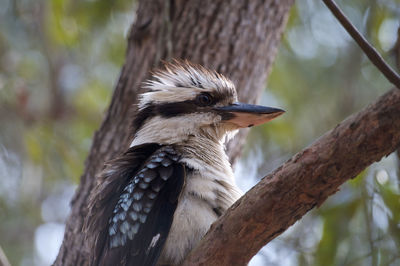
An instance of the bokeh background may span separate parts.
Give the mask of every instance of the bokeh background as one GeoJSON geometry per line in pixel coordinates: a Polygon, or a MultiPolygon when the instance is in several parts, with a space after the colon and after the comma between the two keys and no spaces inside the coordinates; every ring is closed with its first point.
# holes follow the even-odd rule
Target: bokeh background
{"type": "MultiPolygon", "coordinates": [[[[12,265],[49,265],[54,261],[63,237],[64,224],[69,212],[69,202],[78,184],[94,131],[99,127],[123,63],[128,29],[133,20],[136,4],[134,0],[111,1],[107,0],[35,0],[0,0],[0,246],[12,265]]],[[[295,2],[278,54],[260,103],[281,107],[287,111],[285,115],[266,125],[252,129],[241,160],[235,167],[237,182],[246,191],[268,173],[349,115],[359,110],[392,87],[367,59],[319,0],[305,0],[295,2]]],[[[354,179],[348,182],[321,207],[309,213],[298,223],[268,245],[251,261],[252,265],[400,265],[400,180],[398,155],[392,154],[371,166],[354,179]]],[[[393,67],[398,69],[399,49],[400,0],[345,0],[337,1],[352,21],[393,67]]]]}

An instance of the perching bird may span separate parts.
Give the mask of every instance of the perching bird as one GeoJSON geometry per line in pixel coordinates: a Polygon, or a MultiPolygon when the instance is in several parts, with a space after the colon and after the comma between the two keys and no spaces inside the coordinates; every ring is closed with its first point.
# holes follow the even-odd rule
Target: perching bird
{"type": "Polygon", "coordinates": [[[149,91],[140,96],[138,113],[133,123],[136,130],[131,146],[124,154],[108,163],[91,195],[88,216],[86,222],[86,233],[91,246],[91,265],[133,265],[137,266],[158,265],[179,265],[188,253],[206,233],[212,223],[232,205],[242,194],[235,184],[233,172],[224,149],[223,143],[226,136],[240,128],[262,124],[282,114],[283,110],[267,107],[238,103],[235,85],[224,76],[201,66],[184,61],[176,61],[165,65],[164,69],[155,72],[152,80],[147,82],[145,86],[149,91]]]}

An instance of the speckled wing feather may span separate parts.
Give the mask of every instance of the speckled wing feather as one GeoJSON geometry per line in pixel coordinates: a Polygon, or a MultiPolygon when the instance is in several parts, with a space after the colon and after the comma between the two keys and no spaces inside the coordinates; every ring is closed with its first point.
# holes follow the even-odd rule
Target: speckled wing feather
{"type": "MultiPolygon", "coordinates": [[[[171,146],[164,146],[152,152],[146,159],[141,160],[140,166],[130,171],[130,177],[121,177],[124,185],[115,191],[109,202],[102,202],[109,213],[104,213],[108,219],[102,219],[101,230],[95,240],[95,256],[91,260],[91,265],[156,265],[171,226],[178,199],[184,184],[185,172],[184,166],[179,161],[179,156],[171,146]]],[[[118,174],[125,176],[129,174],[119,172],[118,174]]],[[[132,162],[133,165],[138,162],[132,162]]]]}

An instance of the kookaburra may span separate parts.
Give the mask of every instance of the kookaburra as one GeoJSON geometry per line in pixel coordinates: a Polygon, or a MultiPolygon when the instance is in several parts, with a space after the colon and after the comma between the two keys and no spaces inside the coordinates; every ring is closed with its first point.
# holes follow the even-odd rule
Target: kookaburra
{"type": "Polygon", "coordinates": [[[238,103],[235,86],[230,80],[218,73],[185,61],[176,61],[172,63],[166,63],[162,70],[155,71],[151,80],[144,84],[148,92],[141,94],[139,101],[138,112],[133,122],[136,132],[129,149],[119,157],[107,163],[90,197],[89,212],[86,221],[86,232],[91,248],[90,265],[133,265],[137,266],[152,265],[180,265],[186,256],[206,233],[212,223],[232,205],[243,194],[235,184],[233,172],[223,145],[226,136],[240,128],[262,124],[282,114],[284,110],[268,107],[238,103]]]}

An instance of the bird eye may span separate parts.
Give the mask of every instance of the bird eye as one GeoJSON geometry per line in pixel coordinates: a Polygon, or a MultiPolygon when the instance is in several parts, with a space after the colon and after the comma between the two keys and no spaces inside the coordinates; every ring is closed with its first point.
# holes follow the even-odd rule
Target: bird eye
{"type": "Polygon", "coordinates": [[[203,106],[207,106],[212,104],[212,99],[211,95],[210,95],[206,93],[203,93],[201,94],[196,97],[196,101],[198,105],[203,106]]]}

